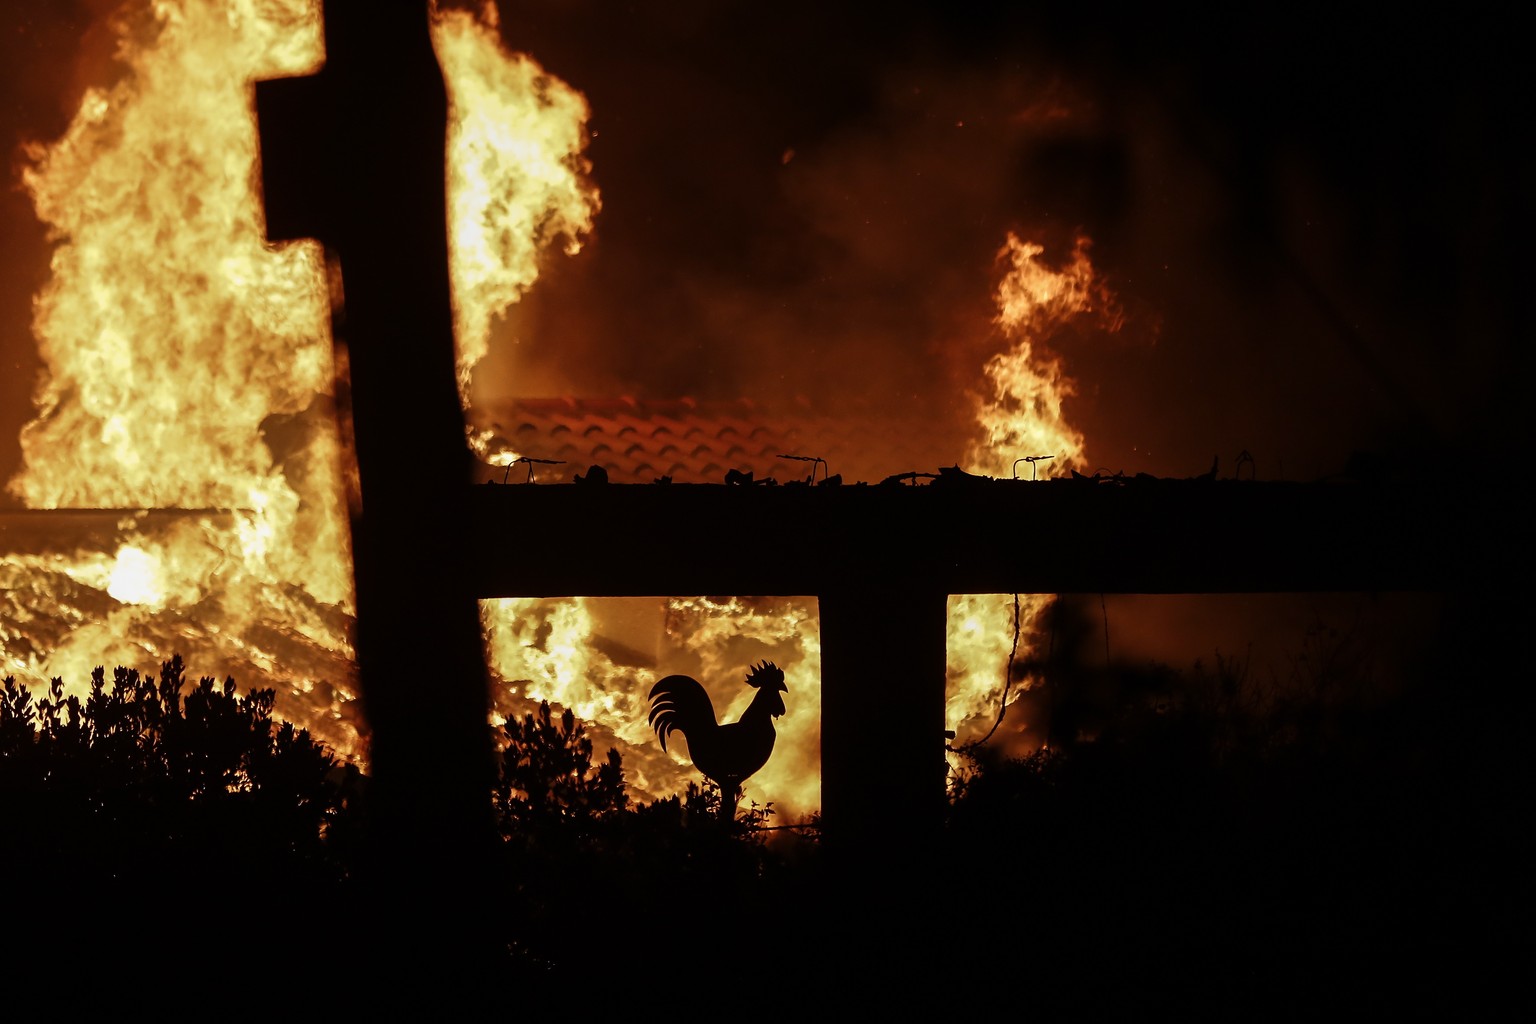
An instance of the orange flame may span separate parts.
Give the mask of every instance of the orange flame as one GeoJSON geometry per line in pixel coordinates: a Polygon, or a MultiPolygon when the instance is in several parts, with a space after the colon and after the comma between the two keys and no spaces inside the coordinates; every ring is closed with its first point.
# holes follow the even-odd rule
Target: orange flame
{"type": "Polygon", "coordinates": [[[591,167],[583,154],[589,110],[585,98],[522,54],[509,53],[500,41],[495,4],[486,2],[478,18],[465,11],[441,11],[434,20],[433,42],[443,69],[450,100],[449,152],[451,169],[448,191],[452,281],[461,394],[467,403],[472,370],[488,350],[493,322],[521,298],[538,276],[541,254],[558,243],[569,256],[579,252],[601,203],[587,179],[591,167]]]}
{"type": "MultiPolygon", "coordinates": [[[[1006,270],[995,295],[998,324],[1009,344],[983,366],[985,389],[974,394],[980,436],[967,453],[967,464],[990,476],[1011,477],[1020,461],[1032,457],[1030,479],[1045,479],[1080,466],[1085,445],[1083,434],[1066,421],[1062,402],[1075,391],[1058,358],[1044,353],[1040,347],[1052,332],[1078,317],[1097,313],[1111,331],[1120,325],[1112,295],[1096,276],[1088,255],[1088,239],[1079,237],[1069,262],[1058,271],[1039,262],[1045,248],[1010,233],[998,256],[1006,270]]],[[[1012,595],[955,595],[949,601],[947,714],[961,744],[987,733],[996,721],[1015,646],[1014,599],[1012,595]]],[[[1038,618],[1050,606],[1050,595],[1019,595],[1017,649],[1026,652],[1038,618]]],[[[1012,695],[1028,689],[1032,680],[1024,679],[1012,695]]]]}
{"type": "MultiPolygon", "coordinates": [[[[267,247],[254,186],[256,143],[249,84],[252,78],[311,71],[322,59],[320,25],[310,2],[219,4],[163,1],[119,11],[121,77],[114,86],[89,90],[63,138],[28,148],[23,180],[53,240],[52,278],[35,302],[34,331],[46,371],[35,396],[39,414],[21,433],[24,467],[8,487],[30,508],[153,506],[226,510],[150,532],[127,520],[115,555],[84,554],[74,566],[52,569],[106,594],[107,615],[66,632],[43,659],[7,657],[7,670],[36,677],[59,675],[78,688],[105,657],[138,664],[180,649],[198,653],[211,671],[281,672],[279,650],[292,647],[322,678],[295,673],[279,685],[309,694],[285,704],[298,720],[343,749],[355,747],[344,617],[352,599],[345,526],[335,479],[339,447],[334,421],[324,410],[333,372],[322,254],[315,244],[267,247]]],[[[33,578],[39,604],[53,595],[33,578]]]]}

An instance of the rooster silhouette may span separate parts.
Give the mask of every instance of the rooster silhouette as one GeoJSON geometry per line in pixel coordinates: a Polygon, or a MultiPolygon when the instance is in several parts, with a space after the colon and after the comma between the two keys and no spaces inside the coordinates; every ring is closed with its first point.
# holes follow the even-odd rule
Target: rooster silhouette
{"type": "Polygon", "coordinates": [[[787,711],[780,692],[787,692],[782,669],[766,661],[749,669],[744,682],[758,691],[736,723],[719,724],[709,695],[698,681],[686,675],[673,674],[657,682],[650,692],[652,707],[649,718],[665,751],[670,733],[681,732],[687,741],[689,755],[698,771],[722,788],[722,816],[733,820],[743,781],[762,767],[771,755],[776,736],[773,720],[787,711]]]}

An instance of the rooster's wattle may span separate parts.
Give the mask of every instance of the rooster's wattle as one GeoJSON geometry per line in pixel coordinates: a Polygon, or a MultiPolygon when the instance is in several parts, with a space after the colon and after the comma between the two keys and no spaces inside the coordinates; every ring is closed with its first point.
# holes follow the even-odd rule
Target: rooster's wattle
{"type": "Polygon", "coordinates": [[[783,715],[786,709],[781,693],[787,691],[782,670],[769,661],[751,668],[744,682],[758,690],[737,723],[719,724],[709,695],[698,681],[686,675],[670,675],[657,682],[650,692],[652,706],[649,719],[665,751],[669,735],[675,731],[684,734],[692,761],[701,773],[720,786],[722,793],[722,814],[733,820],[743,781],[764,766],[772,751],[776,735],[773,719],[783,715]]]}

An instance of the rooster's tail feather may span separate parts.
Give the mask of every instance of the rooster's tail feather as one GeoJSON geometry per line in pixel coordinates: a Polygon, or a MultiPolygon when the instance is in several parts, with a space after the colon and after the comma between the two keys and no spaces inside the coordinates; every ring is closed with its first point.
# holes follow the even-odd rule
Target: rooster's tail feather
{"type": "Polygon", "coordinates": [[[700,730],[714,727],[717,723],[712,703],[707,693],[698,681],[686,675],[671,675],[657,682],[650,692],[652,706],[649,719],[665,751],[669,735],[674,731],[680,731],[686,736],[691,731],[697,735],[700,730]]]}

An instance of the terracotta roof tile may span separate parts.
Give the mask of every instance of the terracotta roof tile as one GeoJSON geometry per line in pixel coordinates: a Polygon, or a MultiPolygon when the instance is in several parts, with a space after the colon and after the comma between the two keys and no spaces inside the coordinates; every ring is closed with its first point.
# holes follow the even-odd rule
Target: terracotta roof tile
{"type": "MultiPolygon", "coordinates": [[[[682,483],[722,482],[728,469],[782,482],[837,474],[847,481],[877,481],[895,473],[933,470],[960,462],[968,438],[955,428],[944,429],[920,417],[891,410],[823,412],[797,402],[774,408],[748,400],[702,402],[689,399],[642,401],[632,398],[548,398],[511,400],[476,409],[476,419],[489,426],[491,451],[561,462],[537,467],[537,482],[568,482],[594,464],[603,465],[614,483],[649,483],[663,475],[682,483]],[[824,465],[789,458],[785,455],[825,459],[824,465]]],[[[507,476],[504,468],[487,466],[481,478],[499,482],[507,476]]]]}

